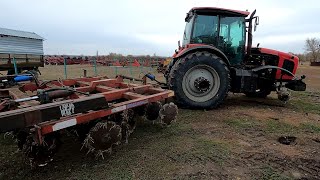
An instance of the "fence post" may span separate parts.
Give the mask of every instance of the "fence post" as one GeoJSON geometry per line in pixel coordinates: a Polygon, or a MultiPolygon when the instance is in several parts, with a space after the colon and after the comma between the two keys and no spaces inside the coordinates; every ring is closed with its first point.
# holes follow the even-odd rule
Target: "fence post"
{"type": "Polygon", "coordinates": [[[66,58],[64,58],[64,71],[65,79],[67,79],[67,65],[66,58]]]}
{"type": "Polygon", "coordinates": [[[13,63],[14,67],[15,75],[18,75],[18,72],[17,65],[15,57],[13,57],[13,63]]]}
{"type": "Polygon", "coordinates": [[[94,68],[95,76],[97,76],[97,68],[96,65],[97,67],[96,59],[95,57],[94,60],[94,68]]]}
{"type": "Polygon", "coordinates": [[[133,77],[132,66],[133,65],[129,65],[130,71],[130,76],[133,77]]]}
{"type": "Polygon", "coordinates": [[[87,77],[87,70],[85,69],[83,69],[83,76],[86,77],[87,77]]]}

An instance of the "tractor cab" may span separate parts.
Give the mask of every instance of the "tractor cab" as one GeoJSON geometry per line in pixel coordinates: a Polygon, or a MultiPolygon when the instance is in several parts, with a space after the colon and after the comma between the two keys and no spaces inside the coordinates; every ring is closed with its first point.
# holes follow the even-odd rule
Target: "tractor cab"
{"type": "Polygon", "coordinates": [[[182,45],[183,47],[189,44],[202,44],[209,45],[215,47],[224,53],[227,57],[231,65],[236,65],[241,64],[245,56],[246,30],[246,22],[250,22],[246,18],[250,13],[246,11],[239,11],[217,8],[209,7],[211,8],[192,8],[185,18],[186,24],[185,30],[184,32],[182,45]]]}

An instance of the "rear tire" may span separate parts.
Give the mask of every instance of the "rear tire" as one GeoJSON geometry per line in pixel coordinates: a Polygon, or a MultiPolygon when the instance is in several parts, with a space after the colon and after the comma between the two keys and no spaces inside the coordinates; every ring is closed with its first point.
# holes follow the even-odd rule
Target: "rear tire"
{"type": "Polygon", "coordinates": [[[219,106],[223,102],[227,95],[230,88],[230,82],[231,82],[229,70],[227,66],[223,60],[217,56],[213,54],[206,52],[195,52],[197,53],[192,53],[176,61],[171,70],[168,79],[169,86],[175,93],[176,101],[178,105],[185,107],[208,109],[215,108],[219,106]]]}

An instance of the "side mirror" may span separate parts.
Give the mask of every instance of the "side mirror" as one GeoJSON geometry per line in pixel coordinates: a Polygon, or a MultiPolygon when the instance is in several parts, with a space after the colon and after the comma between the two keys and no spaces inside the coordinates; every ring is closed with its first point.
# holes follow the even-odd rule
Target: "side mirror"
{"type": "Polygon", "coordinates": [[[259,25],[259,16],[256,16],[255,19],[255,24],[258,25],[259,25]]]}
{"type": "Polygon", "coordinates": [[[254,31],[256,31],[257,27],[258,24],[259,26],[259,17],[257,16],[255,17],[253,18],[255,18],[254,31]]]}

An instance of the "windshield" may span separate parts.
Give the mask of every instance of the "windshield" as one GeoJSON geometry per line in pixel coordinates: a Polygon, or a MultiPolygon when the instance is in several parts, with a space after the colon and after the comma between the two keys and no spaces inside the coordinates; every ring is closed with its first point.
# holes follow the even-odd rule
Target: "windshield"
{"type": "Polygon", "coordinates": [[[189,20],[190,21],[186,23],[185,29],[183,37],[183,41],[182,44],[183,46],[190,43],[190,40],[192,29],[194,18],[192,18],[189,20]]]}

